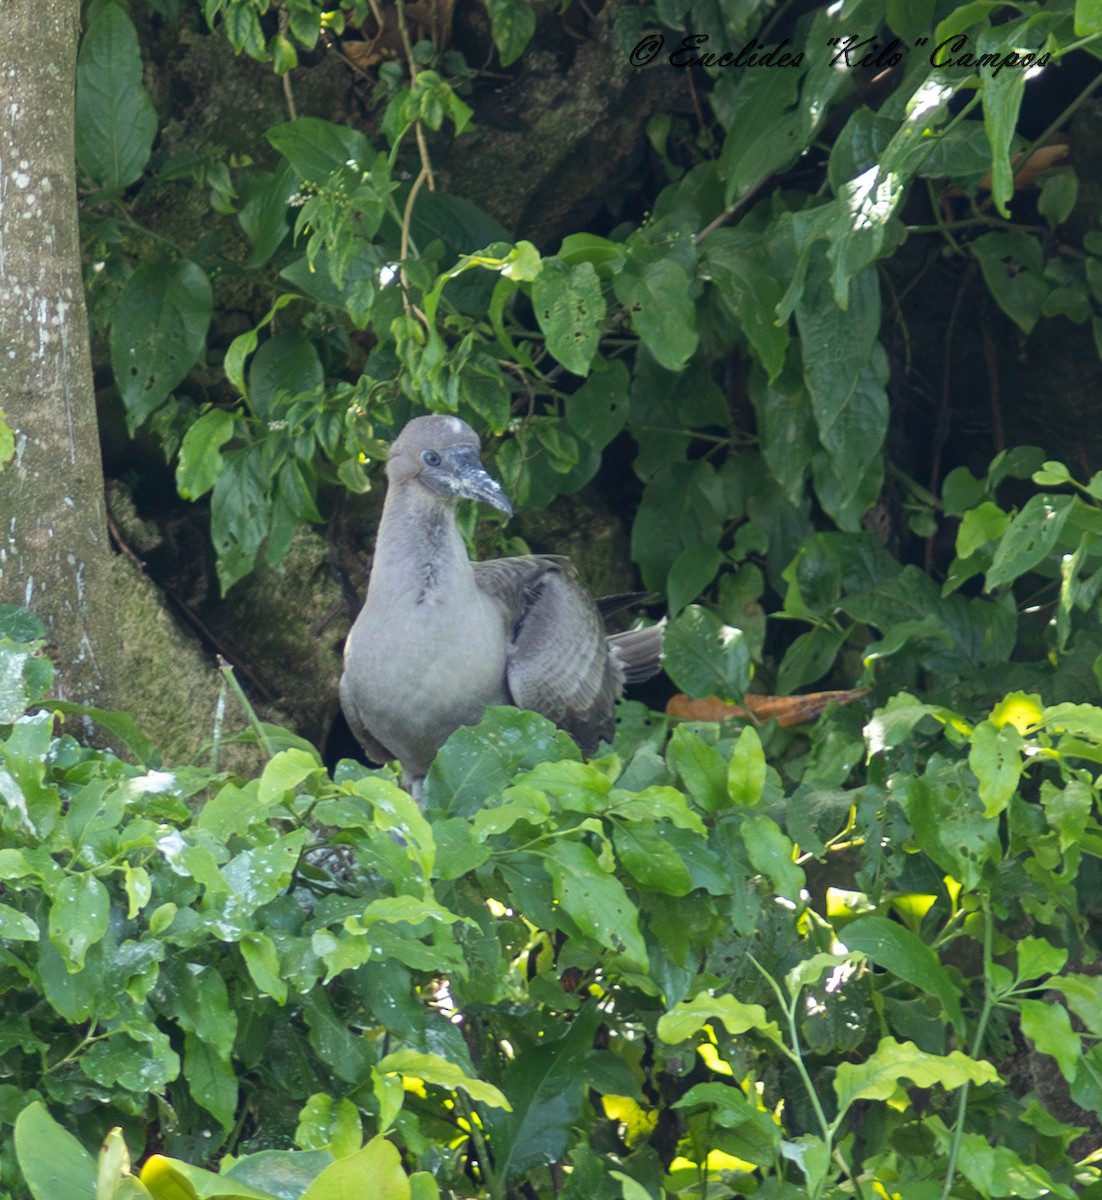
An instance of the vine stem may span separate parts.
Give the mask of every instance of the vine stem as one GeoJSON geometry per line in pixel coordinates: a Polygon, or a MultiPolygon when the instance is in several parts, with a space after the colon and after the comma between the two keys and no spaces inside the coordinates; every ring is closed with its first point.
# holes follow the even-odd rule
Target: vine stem
{"type": "Polygon", "coordinates": [[[251,726],[261,746],[269,759],[274,758],[276,751],[264,730],[255,711],[236,678],[233,667],[219,654],[219,670],[242,707],[251,726]]]}
{"type": "MultiPolygon", "coordinates": [[[[282,73],[281,81],[290,121],[297,120],[298,112],[290,77],[290,69],[282,73]]],[[[289,25],[289,16],[286,6],[280,6],[278,19],[280,36],[286,39],[289,25]]]]}
{"type": "MultiPolygon", "coordinates": [[[[984,1000],[971,1051],[971,1058],[977,1058],[982,1050],[987,1024],[995,1005],[989,981],[989,970],[992,963],[992,953],[993,933],[991,916],[986,897],[980,897],[985,920],[983,956],[984,978],[984,1000]]],[[[948,1200],[952,1187],[964,1131],[964,1125],[971,1082],[966,1080],[960,1089],[958,1107],[941,1200],[948,1200]]]]}
{"type": "MultiPolygon", "coordinates": [[[[833,1158],[833,1132],[810,1076],[803,1061],[795,1017],[796,997],[790,1002],[786,1001],[783,991],[778,983],[752,955],[748,953],[747,957],[758,970],[773,991],[785,1015],[792,1043],[792,1049],[778,1041],[779,1048],[797,1069],[820,1126],[829,1153],[833,1158]]],[[[820,1194],[817,1188],[815,1195],[820,1194]]]]}
{"type": "Polygon", "coordinates": [[[457,1111],[467,1123],[479,1161],[479,1168],[483,1183],[494,1200],[499,1200],[503,1193],[500,1181],[491,1167],[488,1148],[477,1116],[467,1098],[461,1091],[454,1092],[457,1111]]]}
{"type": "MultiPolygon", "coordinates": [[[[411,188],[403,211],[399,260],[400,281],[402,286],[404,307],[407,314],[415,311],[409,298],[410,286],[405,264],[410,242],[410,229],[414,202],[421,187],[427,182],[430,192],[435,192],[435,181],[421,119],[414,121],[414,131],[421,163],[421,168],[411,188]]],[[[396,0],[395,6],[399,30],[410,74],[411,88],[416,82],[418,71],[409,34],[405,8],[405,0],[396,0]]]]}

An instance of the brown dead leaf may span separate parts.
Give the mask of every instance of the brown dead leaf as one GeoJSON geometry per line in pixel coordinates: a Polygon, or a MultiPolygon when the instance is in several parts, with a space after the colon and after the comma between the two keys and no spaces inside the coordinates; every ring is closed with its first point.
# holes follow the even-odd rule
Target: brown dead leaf
{"type": "Polygon", "coordinates": [[[867,688],[850,690],[828,691],[795,696],[773,697],[750,694],[744,696],[745,707],[724,701],[714,696],[698,700],[679,693],[670,699],[666,707],[667,714],[683,719],[702,721],[719,721],[738,717],[759,724],[773,719],[782,727],[792,727],[816,719],[832,701],[843,706],[869,693],[867,688]]]}

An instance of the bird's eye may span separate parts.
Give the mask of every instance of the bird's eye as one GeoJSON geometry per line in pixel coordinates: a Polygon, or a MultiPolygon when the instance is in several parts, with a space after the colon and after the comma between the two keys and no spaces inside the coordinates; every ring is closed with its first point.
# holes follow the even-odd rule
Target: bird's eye
{"type": "Polygon", "coordinates": [[[426,465],[432,467],[440,466],[441,461],[441,457],[439,453],[433,450],[424,450],[421,455],[422,462],[426,465]]]}

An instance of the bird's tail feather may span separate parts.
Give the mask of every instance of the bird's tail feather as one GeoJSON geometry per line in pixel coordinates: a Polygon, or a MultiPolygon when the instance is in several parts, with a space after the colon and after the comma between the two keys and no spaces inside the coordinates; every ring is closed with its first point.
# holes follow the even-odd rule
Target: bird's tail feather
{"type": "Polygon", "coordinates": [[[636,684],[653,677],[661,668],[665,624],[664,620],[656,624],[611,635],[607,638],[611,660],[623,684],[636,684]]]}

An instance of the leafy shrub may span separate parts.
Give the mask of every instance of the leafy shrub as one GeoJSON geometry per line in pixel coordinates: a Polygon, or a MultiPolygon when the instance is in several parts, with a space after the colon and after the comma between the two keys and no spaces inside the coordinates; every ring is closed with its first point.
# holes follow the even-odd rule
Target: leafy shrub
{"type": "MultiPolygon", "coordinates": [[[[52,1137],[42,1101],[88,1146],[117,1123],[135,1153],[156,1149],[140,1179],[155,1198],[184,1177],[200,1195],[238,1195],[241,1182],[281,1195],[327,1196],[328,1165],[381,1163],[417,1195],[562,1191],[565,1196],[843,1196],[859,1186],[907,1196],[1089,1195],[1102,1184],[1081,1146],[1098,1138],[1102,978],[1095,973],[1097,864],[1102,852],[1095,771],[1102,752],[1102,708],[1037,694],[1062,679],[1060,649],[1079,639],[1097,658],[1097,603],[1085,589],[1093,576],[1094,485],[997,511],[998,463],[987,481],[954,481],[971,494],[957,546],[960,562],[1031,586],[1051,575],[1069,613],[1044,624],[1049,656],[1014,668],[1040,682],[991,702],[944,655],[983,642],[963,635],[951,582],[927,615],[958,637],[863,613],[900,655],[912,643],[946,696],[940,703],[898,690],[872,712],[833,710],[810,732],[681,724],[672,731],[638,704],[624,704],[614,753],[584,764],[572,742],[537,715],[501,708],[450,738],[427,777],[423,814],[387,775],[344,762],[329,776],[311,748],[261,726],[274,751],[259,779],[243,781],[197,766],[132,765],[56,734],[41,701],[49,676],[27,614],[7,612],[0,659],[8,724],[3,744],[1,1119],[16,1122],[18,1163],[39,1200],[52,1137]],[[1039,509],[1068,514],[1057,533],[1033,531],[1039,509]],[[298,1181],[282,1193],[271,1184],[279,1163],[298,1181]],[[222,1161],[221,1184],[187,1168],[222,1161]]],[[[1067,472],[1046,463],[1035,480],[1063,487],[1067,472]]],[[[838,574],[856,614],[853,563],[838,574]]]]}
{"type": "MultiPolygon", "coordinates": [[[[411,411],[456,411],[495,437],[496,469],[519,504],[537,508],[593,479],[607,445],[625,429],[639,448],[632,466],[643,487],[632,543],[646,586],[665,592],[675,612],[710,588],[746,601],[784,592],[779,576],[820,519],[853,533],[882,492],[890,387],[908,387],[902,362],[889,382],[885,271],[908,241],[934,238],[962,266],[977,264],[994,301],[1022,331],[1065,318],[1102,330],[1097,213],[1079,212],[1076,170],[1066,163],[1042,175],[1037,218],[1010,212],[1017,158],[1037,148],[1017,130],[1028,71],[949,65],[929,47],[961,37],[977,55],[1029,50],[1056,66],[1073,50],[1099,55],[1102,27],[1096,6],[1067,0],[1003,9],[858,0],[777,15],[767,0],[714,5],[622,7],[601,14],[620,62],[645,35],[674,42],[691,24],[734,49],[771,24],[807,55],[802,70],[692,70],[700,121],[658,112],[647,130],[669,183],[642,199],[649,218],[597,234],[570,230],[553,253],[506,229],[468,198],[429,189],[434,148],[470,123],[471,71],[424,41],[380,69],[366,131],[305,115],[271,126],[232,167],[210,147],[162,164],[150,155],[156,119],[140,87],[142,54],[127,17],[114,5],[94,8],[82,47],[77,142],[88,185],[84,225],[100,266],[91,283],[94,322],[109,331],[112,366],[132,429],[146,424],[161,436],[186,499],[211,495],[212,533],[223,591],[251,570],[261,552],[280,563],[296,525],[322,519],[330,485],[367,489],[366,465],[411,411]],[[194,188],[220,234],[166,255],[164,236],[103,209],[138,178],[129,209],[142,213],[162,188],[194,188]],[[226,280],[241,281],[240,258],[259,295],[255,327],[228,344],[218,389],[187,387],[188,370],[209,357],[208,328],[226,280]],[[901,38],[901,66],[879,82],[890,91],[872,107],[862,101],[873,67],[837,48],[860,29],[901,38]],[[828,120],[838,124],[828,156],[814,154],[828,120]],[[963,217],[946,219],[958,197],[963,217]]],[[[299,49],[364,18],[363,4],[291,4],[279,29],[261,33],[259,0],[218,0],[203,11],[237,49],[289,72],[299,49]]],[[[502,64],[519,56],[536,27],[534,9],[518,0],[487,5],[502,64]]],[[[831,638],[822,632],[799,650],[786,679],[831,666],[831,638]]],[[[936,523],[930,495],[909,482],[903,487],[911,528],[927,537],[936,523]]],[[[1087,99],[1089,88],[1059,118],[1063,123],[1087,99]]]]}

